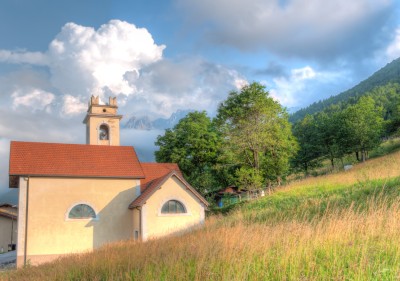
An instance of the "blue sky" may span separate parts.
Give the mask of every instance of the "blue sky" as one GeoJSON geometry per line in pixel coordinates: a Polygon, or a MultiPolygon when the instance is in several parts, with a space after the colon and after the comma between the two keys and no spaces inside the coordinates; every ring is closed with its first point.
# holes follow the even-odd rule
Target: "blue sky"
{"type": "MultiPolygon", "coordinates": [[[[394,0],[270,0],[234,1],[230,0],[96,1],[53,1],[43,0],[33,1],[5,0],[0,3],[0,112],[3,116],[0,121],[0,194],[7,190],[8,153],[10,140],[84,143],[84,129],[82,122],[90,94],[99,95],[104,100],[111,95],[118,97],[121,113],[128,117],[132,116],[167,117],[179,109],[207,110],[210,115],[214,114],[219,103],[227,97],[229,91],[238,89],[247,83],[257,81],[265,84],[271,95],[290,109],[302,107],[350,88],[392,60],[400,56],[400,30],[399,3],[394,0]]],[[[154,139],[160,132],[122,130],[123,143],[147,152],[146,160],[150,160],[154,139]]]]}

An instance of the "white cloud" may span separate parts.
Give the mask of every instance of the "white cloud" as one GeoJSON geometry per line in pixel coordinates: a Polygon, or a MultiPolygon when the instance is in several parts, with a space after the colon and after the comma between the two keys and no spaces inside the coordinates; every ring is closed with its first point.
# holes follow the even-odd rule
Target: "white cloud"
{"type": "Polygon", "coordinates": [[[128,98],[126,106],[130,111],[137,115],[151,115],[153,118],[158,117],[167,117],[178,109],[183,109],[206,110],[212,114],[215,112],[219,103],[226,98],[230,91],[238,89],[248,82],[240,73],[232,69],[219,65],[212,64],[200,59],[191,58],[187,58],[178,61],[162,60],[142,70],[139,78],[133,76],[132,81],[137,88],[137,94],[128,98]]]}
{"type": "Polygon", "coordinates": [[[21,106],[27,107],[33,109],[42,109],[46,106],[53,102],[55,96],[51,93],[38,89],[33,89],[27,92],[26,92],[19,90],[13,92],[11,96],[13,100],[12,107],[13,105],[13,109],[16,109],[21,106]]]}
{"type": "Polygon", "coordinates": [[[138,28],[134,25],[120,20],[113,20],[103,25],[97,30],[72,23],[68,23],[50,44],[47,54],[49,61],[49,66],[52,73],[52,83],[63,92],[74,95],[84,93],[88,96],[92,94],[103,96],[107,91],[116,94],[131,95],[135,90],[124,77],[125,73],[137,72],[143,67],[161,59],[164,46],[155,44],[151,35],[145,28],[138,28]]]}
{"type": "MultiPolygon", "coordinates": [[[[321,85],[331,85],[336,88],[335,84],[339,78],[344,76],[346,72],[317,72],[311,66],[306,66],[301,68],[293,69],[289,72],[292,74],[288,77],[282,76],[273,79],[272,85],[269,85],[271,95],[283,105],[287,107],[294,107],[307,105],[312,99],[315,99],[315,89],[321,89],[321,85]]],[[[320,94],[321,99],[332,93],[324,89],[320,94]]]]}
{"type": "Polygon", "coordinates": [[[70,95],[67,95],[63,96],[63,103],[62,112],[67,115],[77,115],[82,113],[86,111],[87,109],[87,104],[84,103],[79,100],[80,99],[70,95]]]}
{"type": "Polygon", "coordinates": [[[305,89],[307,80],[315,79],[319,74],[315,72],[313,68],[309,66],[304,66],[306,67],[293,69],[292,68],[290,77],[280,77],[273,79],[275,85],[273,87],[270,91],[272,97],[276,99],[283,105],[288,107],[297,106],[299,105],[299,93],[305,89]]]}
{"type": "Polygon", "coordinates": [[[292,69],[291,71],[291,75],[292,79],[298,81],[315,78],[316,74],[317,75],[315,71],[309,66],[307,66],[302,68],[296,69],[292,69]]]}
{"type": "Polygon", "coordinates": [[[13,63],[23,63],[41,65],[46,65],[47,63],[47,59],[46,55],[40,52],[34,52],[18,51],[0,50],[0,62],[13,63]]]}
{"type": "MultiPolygon", "coordinates": [[[[65,97],[61,98],[64,103],[62,112],[67,115],[76,114],[82,111],[82,105],[78,99],[87,98],[93,94],[102,97],[109,95],[117,95],[128,96],[136,93],[136,88],[134,84],[130,84],[127,79],[134,73],[138,74],[141,69],[162,59],[162,53],[165,46],[155,44],[151,35],[145,28],[138,28],[134,25],[120,20],[112,20],[96,30],[91,27],[87,27],[72,23],[65,24],[61,31],[49,45],[48,49],[45,53],[35,52],[0,50],[0,61],[10,63],[25,63],[35,65],[48,66],[50,74],[50,83],[57,93],[65,97]],[[78,102],[74,106],[73,102],[78,102]]],[[[21,105],[37,107],[47,105],[49,100],[55,98],[42,90],[38,89],[27,95],[22,95],[18,92],[13,94],[14,101],[13,106],[17,107],[21,105]]]]}
{"type": "MultiPolygon", "coordinates": [[[[236,89],[239,90],[240,90],[245,86],[249,85],[249,82],[245,79],[240,77],[236,77],[238,78],[235,78],[233,83],[234,83],[236,89]]],[[[239,76],[238,75],[237,71],[236,73],[234,73],[235,76],[239,76]]]]}
{"type": "Polygon", "coordinates": [[[37,109],[45,109],[47,113],[71,117],[84,113],[87,107],[86,103],[91,95],[98,95],[104,100],[110,95],[116,95],[122,112],[138,115],[142,114],[149,115],[155,118],[161,116],[167,117],[178,109],[191,109],[215,111],[218,105],[227,95],[231,90],[239,89],[247,83],[246,79],[235,70],[223,66],[210,63],[199,58],[188,57],[177,60],[169,60],[163,58],[164,45],[156,45],[149,31],[126,22],[118,20],[113,20],[97,29],[72,23],[65,24],[61,31],[50,43],[47,51],[43,53],[0,51],[0,61],[19,63],[29,63],[33,65],[45,65],[48,69],[48,77],[41,76],[35,79],[34,84],[29,85],[31,78],[27,78],[23,87],[17,83],[14,88],[21,89],[31,89],[29,93],[22,90],[14,91],[13,98],[13,107],[27,106],[37,109]]]}
{"type": "Polygon", "coordinates": [[[394,38],[393,40],[387,48],[386,50],[386,54],[389,60],[393,60],[399,58],[400,56],[400,27],[396,29],[394,38]]]}

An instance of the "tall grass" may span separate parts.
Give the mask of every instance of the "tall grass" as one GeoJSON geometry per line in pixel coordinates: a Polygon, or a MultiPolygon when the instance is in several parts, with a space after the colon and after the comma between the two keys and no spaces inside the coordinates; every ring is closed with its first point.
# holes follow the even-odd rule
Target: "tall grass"
{"type": "Polygon", "coordinates": [[[361,183],[369,180],[378,179],[387,179],[400,176],[400,151],[395,152],[395,153],[380,157],[368,160],[367,162],[356,165],[350,170],[346,172],[334,173],[318,177],[310,177],[289,183],[290,188],[315,186],[319,186],[328,188],[335,187],[338,185],[348,185],[356,183],[361,183]]]}
{"type": "Polygon", "coordinates": [[[213,216],[208,219],[204,227],[183,235],[139,243],[132,241],[113,243],[91,253],[69,256],[49,264],[13,271],[0,275],[0,279],[7,280],[400,280],[400,179],[389,176],[399,176],[400,153],[391,156],[372,160],[348,172],[315,179],[308,179],[285,188],[268,197],[244,204],[226,216],[213,216]],[[370,167],[372,161],[377,161],[370,167]]]}
{"type": "Polygon", "coordinates": [[[327,209],[322,216],[315,220],[295,219],[273,224],[265,223],[248,224],[243,222],[241,212],[235,212],[236,220],[228,220],[212,217],[204,228],[179,237],[171,237],[144,243],[126,242],[112,244],[90,254],[83,254],[61,259],[51,264],[19,270],[3,276],[4,279],[17,280],[398,280],[400,276],[400,200],[393,201],[389,209],[385,198],[378,200],[369,200],[368,209],[361,211],[353,206],[341,210],[327,209]]]}

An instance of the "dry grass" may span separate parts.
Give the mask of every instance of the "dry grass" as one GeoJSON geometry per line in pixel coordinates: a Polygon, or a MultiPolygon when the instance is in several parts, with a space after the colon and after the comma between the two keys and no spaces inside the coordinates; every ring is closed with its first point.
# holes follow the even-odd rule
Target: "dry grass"
{"type": "Polygon", "coordinates": [[[35,267],[30,267],[0,275],[1,280],[400,280],[400,178],[389,180],[387,178],[400,176],[400,152],[384,157],[375,159],[355,167],[349,172],[308,179],[296,183],[266,198],[246,204],[226,217],[210,217],[204,227],[178,237],[172,237],[141,243],[130,241],[111,244],[92,253],[77,255],[60,259],[53,263],[35,267]]]}
{"type": "Polygon", "coordinates": [[[233,214],[238,217],[234,225],[223,219],[214,217],[209,220],[204,228],[180,237],[172,237],[144,243],[127,242],[110,245],[90,254],[78,255],[62,259],[52,264],[28,268],[14,272],[3,278],[11,280],[400,280],[400,205],[398,200],[388,208],[385,200],[377,202],[371,200],[369,211],[359,212],[353,207],[339,212],[334,210],[328,211],[319,221],[292,221],[274,225],[260,224],[247,225],[240,222],[241,212],[233,214]]]}
{"type": "Polygon", "coordinates": [[[356,165],[349,171],[330,174],[319,177],[310,177],[291,183],[286,187],[292,188],[308,186],[341,185],[347,185],[378,179],[387,179],[395,177],[400,177],[400,151],[396,152],[383,157],[375,158],[367,161],[367,162],[356,165]]]}

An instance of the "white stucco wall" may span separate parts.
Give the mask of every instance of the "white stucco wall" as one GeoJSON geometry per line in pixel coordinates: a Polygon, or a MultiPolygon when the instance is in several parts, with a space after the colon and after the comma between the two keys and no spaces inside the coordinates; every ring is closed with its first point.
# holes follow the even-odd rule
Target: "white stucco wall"
{"type": "Polygon", "coordinates": [[[181,231],[186,230],[203,223],[205,218],[205,205],[175,177],[171,177],[150,197],[142,208],[143,226],[143,239],[155,238],[181,231]],[[161,211],[162,206],[169,200],[176,200],[180,202],[185,206],[187,213],[181,214],[162,214],[161,211]]]}

